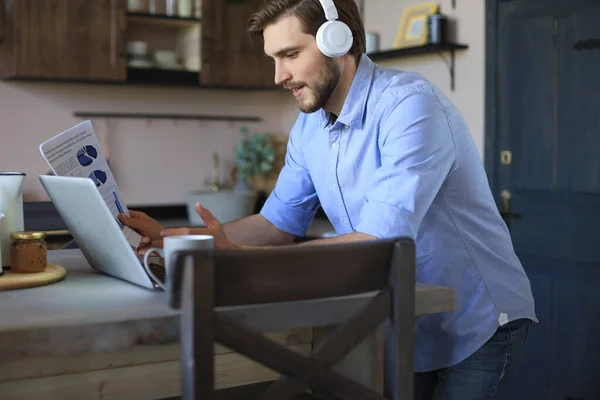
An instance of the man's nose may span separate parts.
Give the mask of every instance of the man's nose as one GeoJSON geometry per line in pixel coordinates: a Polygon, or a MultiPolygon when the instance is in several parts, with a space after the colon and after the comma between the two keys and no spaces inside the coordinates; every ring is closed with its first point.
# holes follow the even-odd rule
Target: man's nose
{"type": "Polygon", "coordinates": [[[291,78],[291,74],[282,66],[278,63],[276,63],[275,68],[275,73],[274,80],[276,85],[280,85],[286,81],[290,80],[291,78]]]}

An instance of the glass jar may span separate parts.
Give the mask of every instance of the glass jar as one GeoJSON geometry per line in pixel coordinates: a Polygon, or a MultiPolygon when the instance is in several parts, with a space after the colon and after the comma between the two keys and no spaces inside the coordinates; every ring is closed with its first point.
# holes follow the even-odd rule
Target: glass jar
{"type": "Polygon", "coordinates": [[[37,273],[45,271],[47,263],[47,244],[45,240],[46,234],[42,232],[21,231],[23,232],[15,232],[11,233],[11,238],[13,242],[11,246],[11,272],[16,273],[37,273]]]}

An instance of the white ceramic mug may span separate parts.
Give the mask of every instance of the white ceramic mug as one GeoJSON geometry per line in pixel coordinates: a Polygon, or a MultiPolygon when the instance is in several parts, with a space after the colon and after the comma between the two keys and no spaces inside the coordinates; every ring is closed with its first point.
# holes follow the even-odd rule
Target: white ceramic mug
{"type": "Polygon", "coordinates": [[[214,238],[210,235],[180,235],[176,236],[168,236],[163,239],[163,248],[151,248],[144,254],[143,264],[147,272],[156,283],[165,290],[167,290],[167,284],[171,276],[172,263],[171,256],[175,251],[184,250],[191,250],[210,249],[214,248],[214,238]],[[161,282],[152,272],[148,265],[148,259],[152,253],[159,253],[165,262],[165,283],[161,282]]]}
{"type": "MultiPolygon", "coordinates": [[[[3,268],[1,260],[2,260],[2,251],[1,253],[2,247],[0,242],[0,276],[3,275],[3,268]]],[[[0,232],[2,229],[3,222],[4,216],[4,214],[0,213],[0,232]]]]}
{"type": "Polygon", "coordinates": [[[366,53],[369,54],[379,51],[379,35],[378,33],[366,32],[366,53]]]}

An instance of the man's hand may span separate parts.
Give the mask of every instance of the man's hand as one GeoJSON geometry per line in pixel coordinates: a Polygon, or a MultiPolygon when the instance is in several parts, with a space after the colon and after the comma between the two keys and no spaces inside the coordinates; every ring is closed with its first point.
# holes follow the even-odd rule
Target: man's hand
{"type": "Polygon", "coordinates": [[[162,237],[178,235],[188,235],[192,234],[203,235],[211,235],[214,239],[214,249],[231,249],[236,248],[229,240],[225,234],[221,223],[214,217],[210,211],[203,207],[200,203],[196,203],[195,209],[206,225],[206,228],[191,228],[187,227],[183,228],[176,228],[164,229],[160,234],[162,237]]]}
{"type": "Polygon", "coordinates": [[[134,211],[130,210],[130,216],[123,214],[119,214],[119,220],[125,225],[131,228],[140,234],[142,237],[139,250],[146,249],[153,247],[162,247],[162,239],[160,234],[164,227],[159,222],[142,212],[134,211]]]}

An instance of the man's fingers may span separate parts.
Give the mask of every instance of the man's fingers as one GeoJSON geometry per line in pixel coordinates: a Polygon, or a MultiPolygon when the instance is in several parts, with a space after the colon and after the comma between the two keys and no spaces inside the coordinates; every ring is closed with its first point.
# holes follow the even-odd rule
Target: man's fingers
{"type": "Polygon", "coordinates": [[[129,210],[130,217],[133,218],[138,219],[142,217],[145,217],[146,215],[145,213],[133,210],[129,210]]]}
{"type": "Polygon", "coordinates": [[[209,210],[203,207],[200,203],[196,203],[195,209],[198,214],[202,219],[207,227],[208,228],[214,228],[219,227],[220,223],[213,215],[209,210]]]}
{"type": "Polygon", "coordinates": [[[121,222],[127,226],[135,229],[139,228],[139,220],[132,218],[124,214],[119,214],[118,217],[121,222]]]}
{"type": "Polygon", "coordinates": [[[163,240],[161,239],[157,239],[152,242],[152,247],[156,247],[163,248],[163,240]]]}
{"type": "Polygon", "coordinates": [[[164,229],[160,232],[160,236],[163,237],[167,236],[186,235],[192,234],[192,229],[188,227],[183,227],[185,228],[172,228],[164,229]]]}
{"type": "Polygon", "coordinates": [[[171,236],[186,235],[212,235],[210,228],[194,228],[184,227],[182,228],[171,228],[163,229],[160,233],[161,237],[171,236]]]}
{"type": "Polygon", "coordinates": [[[158,239],[150,242],[147,242],[147,244],[142,244],[140,241],[140,245],[136,251],[138,255],[144,255],[149,249],[154,247],[157,248],[163,248],[163,241],[162,239],[158,239]]]}
{"type": "Polygon", "coordinates": [[[160,233],[160,237],[179,235],[185,235],[190,234],[191,229],[189,228],[169,228],[167,229],[163,229],[160,233]]]}

